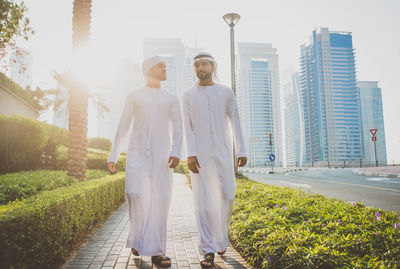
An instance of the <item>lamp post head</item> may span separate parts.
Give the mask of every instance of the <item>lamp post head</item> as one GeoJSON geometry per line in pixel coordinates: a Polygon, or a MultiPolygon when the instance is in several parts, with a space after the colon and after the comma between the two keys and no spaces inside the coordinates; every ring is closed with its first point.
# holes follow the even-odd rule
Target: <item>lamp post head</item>
{"type": "Polygon", "coordinates": [[[227,24],[231,27],[234,27],[238,22],[240,18],[241,18],[239,14],[235,13],[228,13],[223,16],[223,18],[227,24]]]}

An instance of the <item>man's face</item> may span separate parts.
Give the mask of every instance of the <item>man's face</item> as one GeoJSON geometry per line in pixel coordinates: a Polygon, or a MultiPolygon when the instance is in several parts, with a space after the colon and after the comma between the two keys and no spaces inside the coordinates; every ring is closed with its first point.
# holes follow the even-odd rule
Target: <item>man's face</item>
{"type": "Polygon", "coordinates": [[[205,80],[209,79],[214,71],[214,66],[207,60],[200,60],[194,63],[194,64],[196,76],[201,80],[205,80]]]}
{"type": "Polygon", "coordinates": [[[156,80],[161,81],[165,81],[166,79],[166,64],[163,62],[161,62],[159,63],[150,69],[147,75],[147,76],[151,77],[156,80]]]}

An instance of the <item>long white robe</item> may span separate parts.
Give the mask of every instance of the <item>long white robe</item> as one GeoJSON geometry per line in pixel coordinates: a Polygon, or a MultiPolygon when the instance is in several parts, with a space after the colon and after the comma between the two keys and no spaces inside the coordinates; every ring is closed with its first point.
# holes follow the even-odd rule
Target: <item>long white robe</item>
{"type": "Polygon", "coordinates": [[[132,92],[128,95],[118,128],[112,150],[109,157],[108,162],[117,162],[129,129],[133,122],[127,154],[125,190],[129,213],[131,228],[126,247],[135,249],[142,255],[150,256],[166,254],[167,220],[170,203],[172,186],[172,176],[173,170],[168,167],[169,156],[180,157],[183,131],[181,113],[178,98],[163,89],[151,88],[145,86],[132,92]],[[171,144],[170,129],[172,125],[172,146],[171,144]]]}
{"type": "Polygon", "coordinates": [[[237,157],[246,157],[246,152],[240,125],[236,101],[232,89],[219,84],[204,87],[196,84],[193,88],[185,92],[183,98],[183,114],[187,148],[187,156],[197,156],[200,166],[199,174],[191,173],[193,194],[197,223],[200,236],[200,243],[199,250],[202,255],[211,252],[223,251],[229,244],[228,234],[236,188],[234,171],[232,141],[233,133],[237,157]]]}

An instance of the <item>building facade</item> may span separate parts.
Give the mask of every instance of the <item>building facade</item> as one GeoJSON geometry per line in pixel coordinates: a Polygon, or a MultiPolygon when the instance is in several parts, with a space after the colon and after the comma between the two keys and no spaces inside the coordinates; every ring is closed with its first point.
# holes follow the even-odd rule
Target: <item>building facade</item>
{"type": "Polygon", "coordinates": [[[334,32],[322,27],[319,32],[314,30],[309,44],[301,46],[300,68],[301,98],[303,110],[305,137],[305,162],[312,166],[316,165],[325,166],[345,164],[350,165],[360,164],[364,156],[362,127],[359,90],[356,85],[356,70],[351,32],[334,32]]]}
{"type": "Polygon", "coordinates": [[[298,72],[294,72],[291,67],[283,72],[282,78],[283,82],[284,110],[285,134],[286,157],[287,167],[300,167],[303,165],[304,153],[304,122],[301,108],[300,95],[300,75],[298,72]]]}
{"type": "Polygon", "coordinates": [[[378,82],[374,81],[359,81],[356,83],[360,93],[361,105],[361,109],[363,132],[363,141],[365,156],[364,165],[368,166],[383,165],[387,164],[386,146],[382,100],[381,88],[378,87],[378,82]],[[376,142],[372,141],[372,136],[371,129],[377,129],[375,134],[376,138],[376,142]],[[375,145],[376,147],[376,155],[377,163],[375,159],[375,145]]]}
{"type": "Polygon", "coordinates": [[[10,90],[0,84],[0,114],[4,114],[10,116],[14,114],[16,114],[27,117],[35,119],[39,117],[39,112],[30,105],[25,101],[10,90]]]}
{"type": "Polygon", "coordinates": [[[278,167],[282,165],[281,151],[282,147],[282,136],[280,120],[281,115],[280,110],[279,74],[278,63],[278,55],[275,48],[270,44],[258,43],[238,43],[238,62],[239,70],[237,96],[240,117],[246,145],[248,152],[248,167],[267,167],[271,165],[269,158],[269,154],[274,154],[276,158],[274,162],[278,167]]]}

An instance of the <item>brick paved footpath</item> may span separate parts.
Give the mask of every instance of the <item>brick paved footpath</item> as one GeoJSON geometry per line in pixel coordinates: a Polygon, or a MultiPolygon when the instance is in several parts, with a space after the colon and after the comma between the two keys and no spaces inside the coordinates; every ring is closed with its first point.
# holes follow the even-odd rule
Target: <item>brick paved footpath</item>
{"type": "MultiPolygon", "coordinates": [[[[129,248],[125,248],[126,239],[127,239],[130,227],[127,206],[125,204],[118,209],[113,214],[85,245],[76,252],[61,268],[115,268],[119,269],[148,268],[156,268],[151,261],[151,257],[144,256],[136,257],[132,255],[129,248]]],[[[200,263],[200,256],[198,252],[198,248],[199,236],[196,225],[193,206],[193,201],[191,191],[186,182],[185,176],[180,174],[174,174],[174,185],[170,211],[169,215],[167,233],[167,254],[171,259],[172,264],[170,268],[201,268],[200,263]]],[[[250,268],[239,254],[230,246],[225,255],[221,257],[217,254],[215,261],[215,268],[250,268]]]]}

